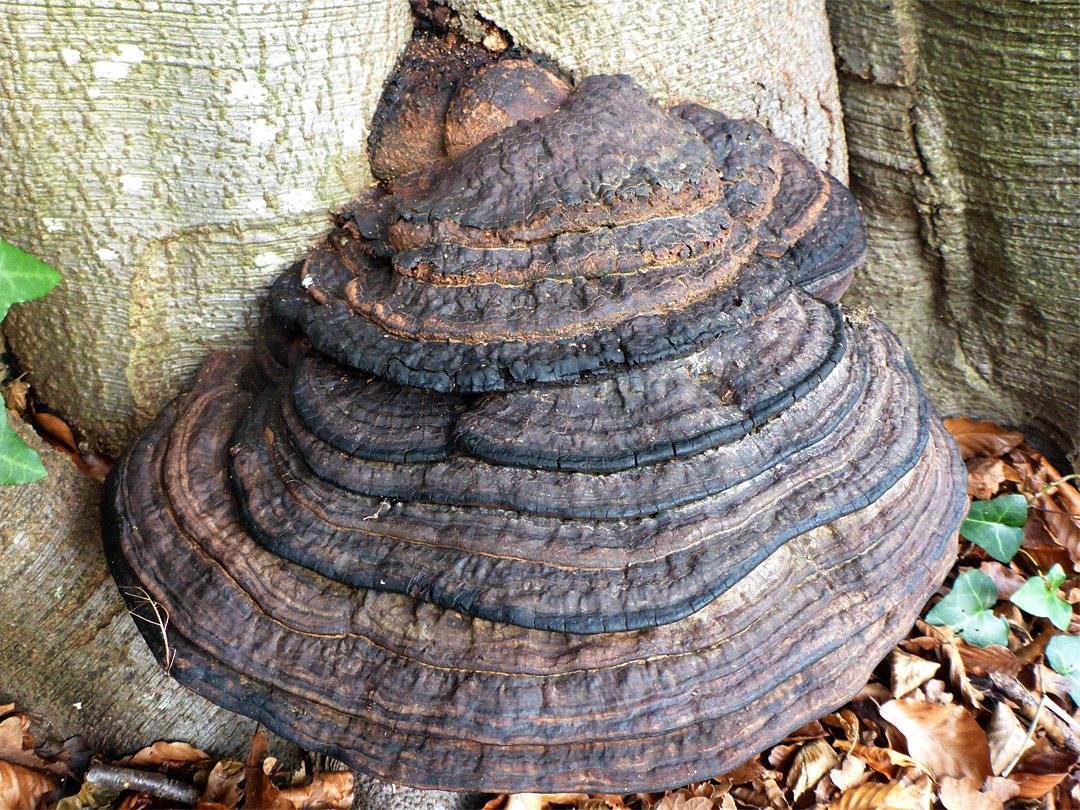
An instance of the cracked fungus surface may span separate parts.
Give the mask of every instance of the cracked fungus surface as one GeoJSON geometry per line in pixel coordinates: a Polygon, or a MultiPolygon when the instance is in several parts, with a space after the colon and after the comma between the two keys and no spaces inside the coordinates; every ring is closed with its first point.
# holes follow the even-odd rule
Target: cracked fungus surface
{"type": "Polygon", "coordinates": [[[273,313],[254,356],[213,355],[190,393],[174,402],[131,446],[110,476],[105,508],[107,554],[118,583],[169,610],[164,634],[144,597],[131,599],[147,641],[177,679],[215,702],[257,719],[284,736],[375,776],[420,787],[512,791],[655,791],[721,773],[857,692],[872,666],[897,642],[944,575],[966,500],[962,465],[895,337],[871,316],[850,320],[837,302],[864,253],[859,208],[840,184],[760,126],[689,103],[665,108],[624,76],[591,76],[574,85],[535,63],[419,42],[404,55],[377,114],[369,151],[381,184],[336,211],[330,235],[272,287],[273,313]]]}

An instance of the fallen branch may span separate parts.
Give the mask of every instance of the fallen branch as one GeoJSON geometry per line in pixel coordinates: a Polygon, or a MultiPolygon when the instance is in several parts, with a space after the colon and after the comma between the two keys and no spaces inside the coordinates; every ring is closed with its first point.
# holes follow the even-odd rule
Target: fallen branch
{"type": "Polygon", "coordinates": [[[149,772],[115,766],[95,764],[88,771],[86,781],[101,787],[117,790],[134,790],[179,805],[192,806],[196,804],[199,795],[196,788],[183,782],[155,772],[149,772]]]}

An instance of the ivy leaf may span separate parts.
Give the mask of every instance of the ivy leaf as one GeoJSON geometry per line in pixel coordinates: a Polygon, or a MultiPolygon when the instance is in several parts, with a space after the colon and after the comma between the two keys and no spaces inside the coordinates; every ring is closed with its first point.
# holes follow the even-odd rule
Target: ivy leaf
{"type": "Polygon", "coordinates": [[[42,297],[57,285],[62,278],[59,273],[39,260],[0,239],[0,321],[5,317],[11,304],[23,302],[42,297]]]}
{"type": "MultiPolygon", "coordinates": [[[[51,290],[61,279],[61,275],[43,262],[0,239],[0,321],[5,317],[11,304],[39,298],[51,290]]],[[[0,406],[0,454],[0,484],[23,484],[39,480],[46,476],[46,471],[38,455],[22,442],[9,424],[5,409],[0,406]]]]}
{"type": "Polygon", "coordinates": [[[1024,497],[1018,494],[1011,494],[984,501],[976,501],[972,503],[968,516],[961,525],[960,534],[982,548],[993,558],[1004,563],[1010,562],[1019,549],[1023,538],[1022,528],[1027,521],[1027,503],[1024,497]]]}
{"type": "Polygon", "coordinates": [[[972,569],[958,576],[951,591],[927,613],[926,620],[930,625],[950,627],[968,642],[980,647],[995,645],[1007,646],[1009,627],[1006,619],[993,615],[992,608],[998,600],[998,591],[992,579],[980,570],[972,569]]]}
{"type": "Polygon", "coordinates": [[[1060,564],[1056,564],[1045,576],[1033,576],[1009,598],[1013,603],[1031,615],[1048,618],[1054,626],[1061,630],[1066,630],[1071,620],[1072,609],[1069,603],[1057,595],[1057,589],[1065,581],[1065,574],[1060,564]]]}
{"type": "Polygon", "coordinates": [[[9,425],[6,410],[0,407],[0,465],[0,484],[23,484],[37,481],[45,477],[47,473],[38,455],[23,442],[9,425]]]}
{"type": "Polygon", "coordinates": [[[1053,637],[1047,645],[1045,652],[1047,662],[1055,671],[1069,679],[1073,686],[1069,693],[1075,703],[1080,704],[1080,637],[1065,635],[1059,635],[1053,637]]]}

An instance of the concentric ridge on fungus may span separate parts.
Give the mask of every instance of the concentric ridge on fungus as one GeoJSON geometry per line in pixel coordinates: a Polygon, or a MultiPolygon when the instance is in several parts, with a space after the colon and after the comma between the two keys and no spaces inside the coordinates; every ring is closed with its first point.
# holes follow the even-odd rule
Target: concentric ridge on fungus
{"type": "Polygon", "coordinates": [[[129,449],[110,477],[105,507],[106,549],[116,581],[169,611],[164,636],[143,597],[130,600],[149,644],[181,683],[311,749],[326,752],[369,774],[422,787],[530,791],[663,789],[721,773],[857,692],[872,666],[898,641],[944,575],[966,500],[962,465],[896,339],[872,316],[848,314],[836,303],[864,255],[859,209],[842,186],[761,127],[689,103],[665,109],[624,76],[590,76],[574,86],[525,58],[501,58],[421,39],[406,52],[376,118],[370,158],[383,184],[339,209],[328,238],[274,284],[270,323],[254,360],[222,353],[209,358],[190,394],[172,403],[129,449]]]}

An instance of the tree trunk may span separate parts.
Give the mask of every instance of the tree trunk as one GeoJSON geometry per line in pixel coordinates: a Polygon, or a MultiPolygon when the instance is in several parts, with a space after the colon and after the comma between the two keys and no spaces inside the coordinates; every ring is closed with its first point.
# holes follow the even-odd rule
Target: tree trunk
{"type": "Polygon", "coordinates": [[[1078,56],[1080,3],[1024,3],[1019,0],[917,2],[913,0],[829,0],[828,7],[839,64],[853,190],[864,206],[869,234],[869,260],[846,300],[871,305],[901,336],[923,374],[929,392],[944,412],[988,417],[1024,429],[1037,442],[1075,452],[1080,439],[1078,383],[1080,379],[1076,219],[1078,176],[1076,65],[1078,56]]]}
{"type": "MultiPolygon", "coordinates": [[[[121,2],[106,8],[73,0],[57,3],[0,0],[0,36],[9,52],[0,63],[1,120],[5,137],[0,142],[0,234],[61,270],[65,282],[42,301],[20,306],[3,327],[40,400],[72,422],[94,444],[116,450],[180,388],[211,347],[243,345],[257,325],[265,283],[323,231],[324,210],[356,193],[369,179],[363,150],[368,121],[386,73],[404,43],[410,25],[404,0],[333,5],[329,0],[222,4],[121,2]]],[[[78,478],[55,454],[46,453],[51,478],[25,488],[0,490],[0,551],[5,571],[0,610],[13,619],[0,625],[0,692],[46,716],[58,732],[91,734],[92,743],[114,753],[164,738],[184,738],[219,753],[238,754],[250,739],[250,725],[175,687],[153,664],[102,565],[97,523],[98,487],[78,478]]],[[[674,20],[663,2],[600,2],[547,4],[508,0],[498,3],[460,2],[460,26],[480,39],[494,21],[522,46],[546,53],[579,76],[600,72],[629,72],[661,98],[693,98],[731,113],[759,118],[842,179],[847,172],[835,74],[822,1],[733,4],[709,0],[674,20]]],[[[366,786],[366,807],[451,806],[446,796],[366,786]]]]}
{"type": "Polygon", "coordinates": [[[252,0],[101,3],[0,0],[0,33],[6,54],[0,61],[0,91],[8,101],[0,107],[0,235],[61,271],[64,282],[45,299],[14,310],[3,329],[39,397],[94,441],[115,453],[186,384],[208,349],[244,345],[259,322],[263,287],[325,229],[327,209],[361,190],[370,180],[365,158],[367,124],[385,78],[410,32],[408,0],[377,0],[265,3],[252,0]]]}

